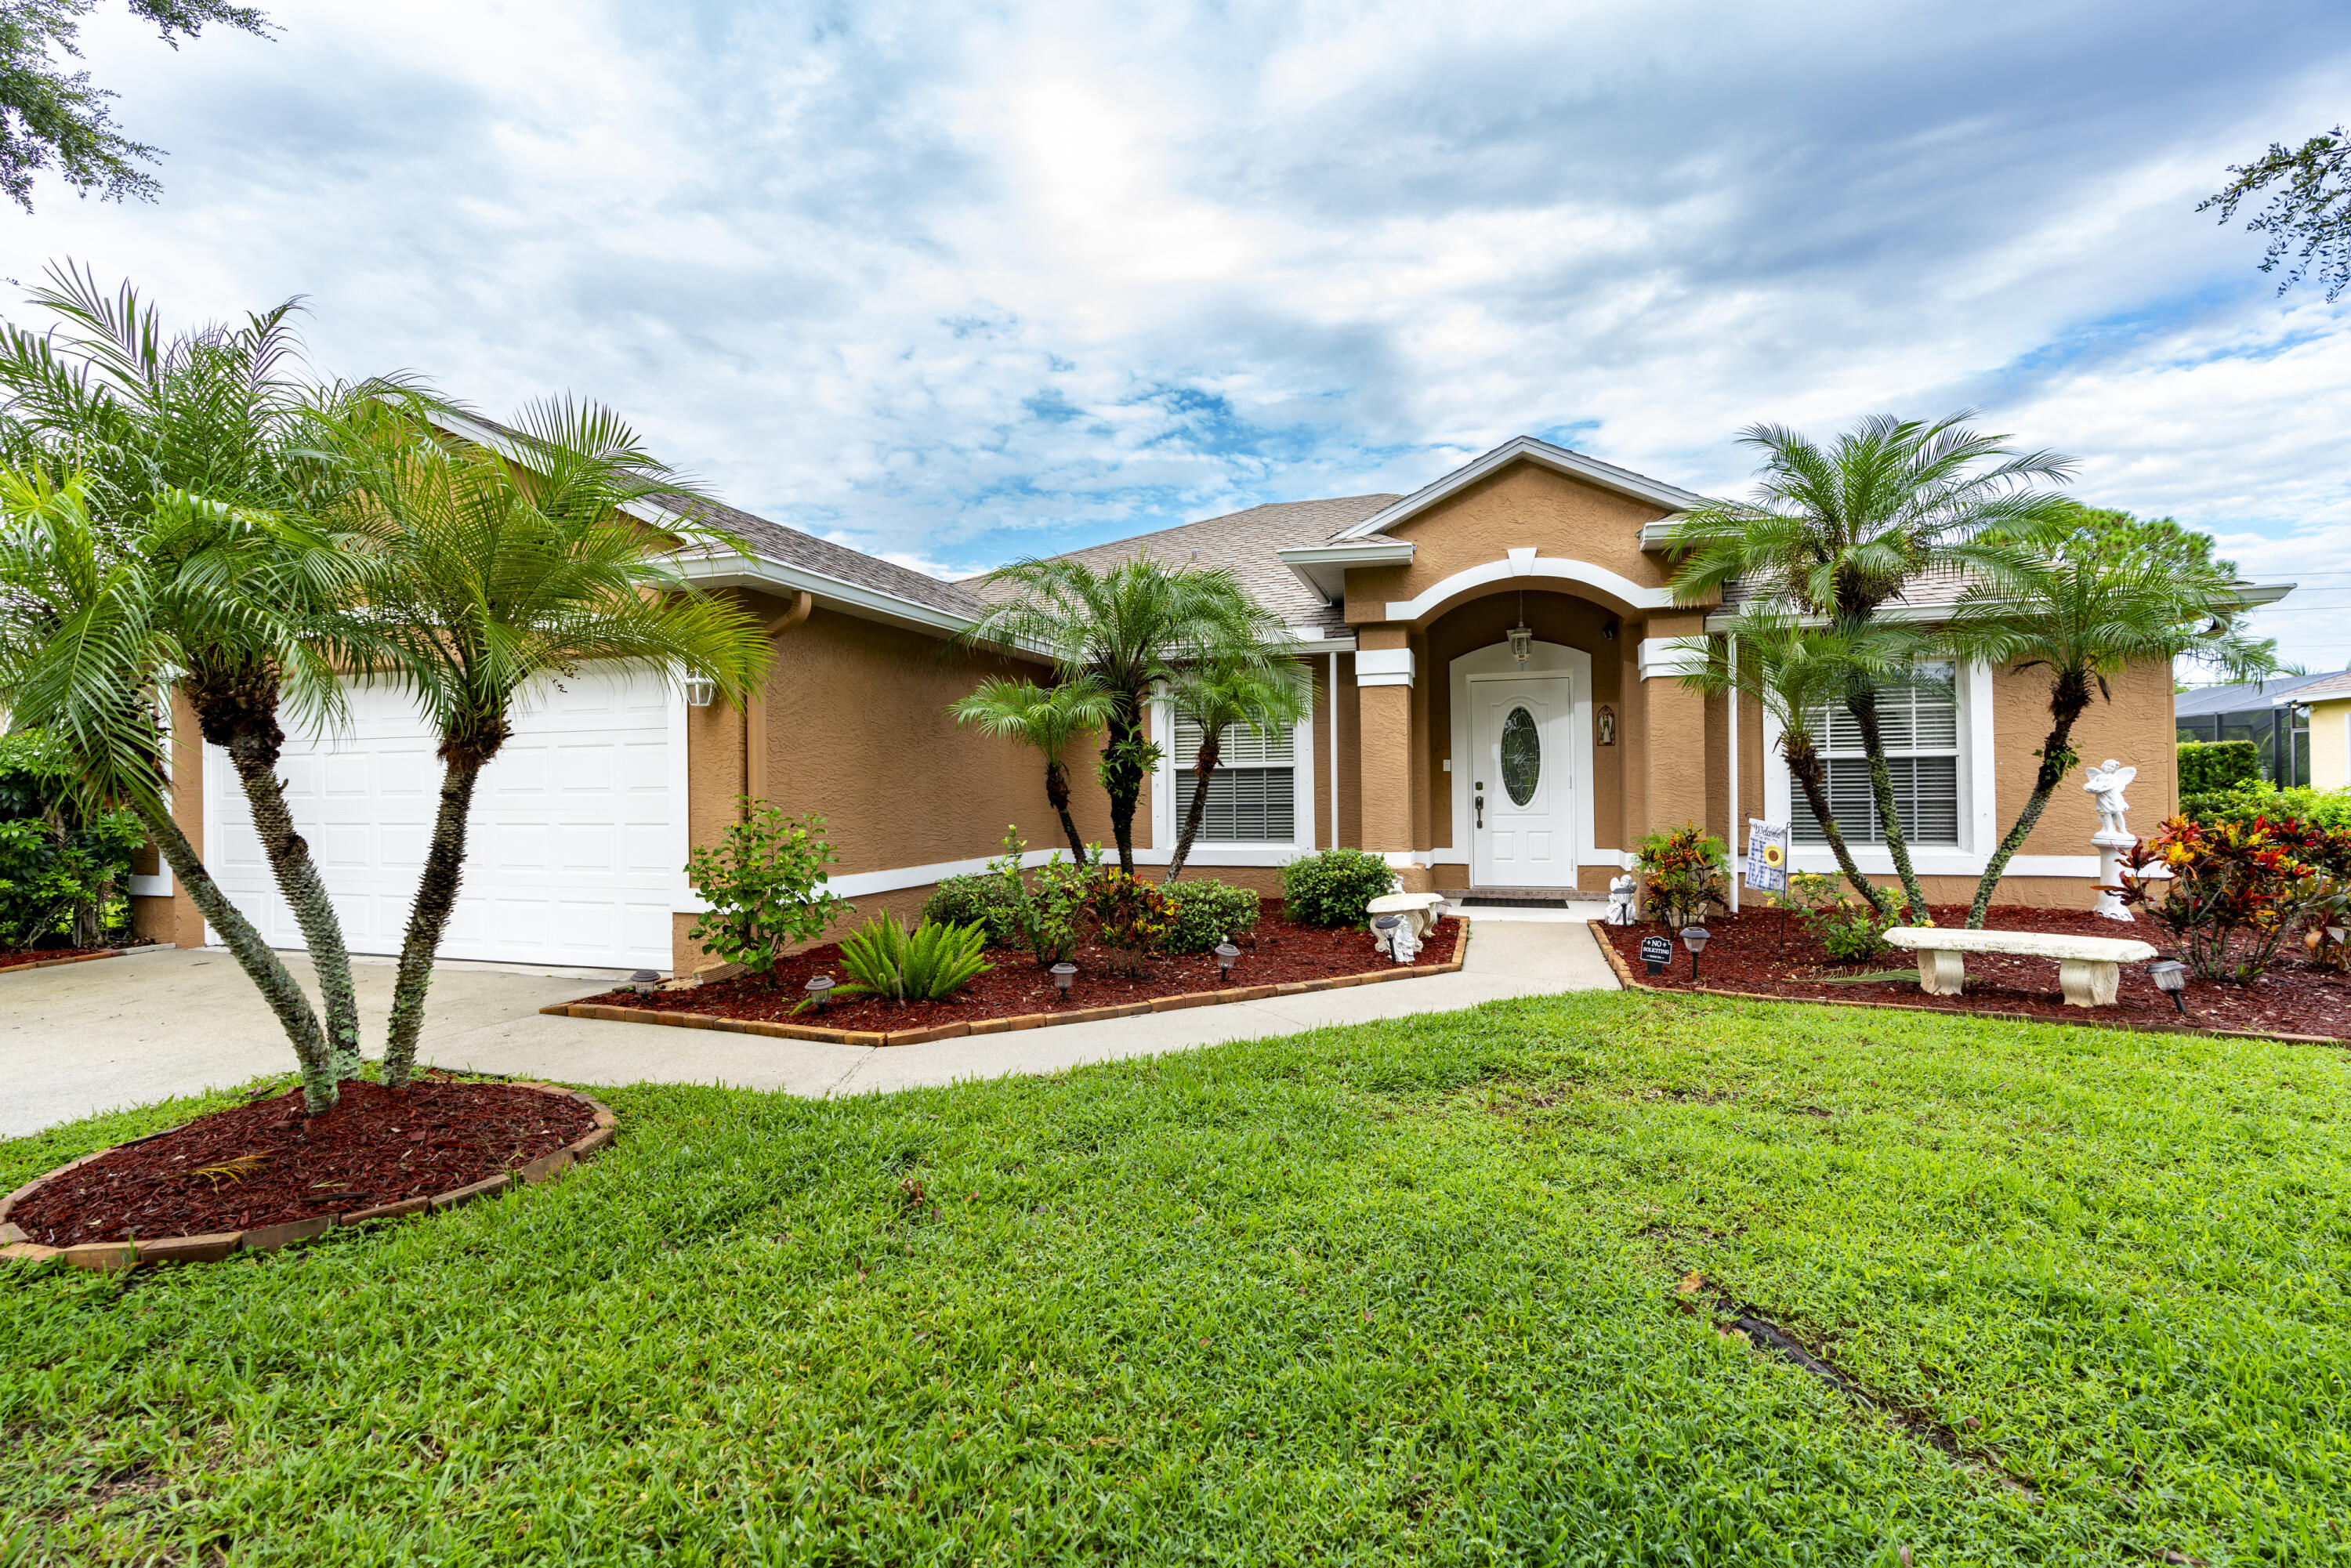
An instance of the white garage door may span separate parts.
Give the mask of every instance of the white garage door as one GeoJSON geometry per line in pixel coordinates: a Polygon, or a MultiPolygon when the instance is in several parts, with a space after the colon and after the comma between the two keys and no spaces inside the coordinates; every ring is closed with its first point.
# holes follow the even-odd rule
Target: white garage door
{"type": "MultiPolygon", "coordinates": [[[[538,693],[514,722],[514,734],[477,783],[461,895],[440,952],[447,957],[667,970],[672,964],[671,912],[684,888],[684,704],[658,677],[592,675],[538,693]]],[[[280,768],[292,815],[321,868],[350,950],[360,954],[399,952],[438,801],[441,771],[434,739],[404,695],[371,685],[352,688],[343,733],[318,739],[289,734],[280,768]]],[[[226,754],[205,747],[205,860],[222,886],[275,946],[300,947],[300,933],[272,880],[226,754]]]]}

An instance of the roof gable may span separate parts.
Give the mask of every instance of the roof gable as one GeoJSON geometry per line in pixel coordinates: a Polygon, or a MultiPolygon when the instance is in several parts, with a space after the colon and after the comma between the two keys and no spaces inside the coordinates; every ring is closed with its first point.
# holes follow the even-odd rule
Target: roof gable
{"type": "Polygon", "coordinates": [[[1596,486],[1677,513],[1706,503],[1707,497],[1531,436],[1520,436],[1489,451],[1333,536],[1333,542],[1359,539],[1388,532],[1463,490],[1520,461],[1531,462],[1596,486]]]}

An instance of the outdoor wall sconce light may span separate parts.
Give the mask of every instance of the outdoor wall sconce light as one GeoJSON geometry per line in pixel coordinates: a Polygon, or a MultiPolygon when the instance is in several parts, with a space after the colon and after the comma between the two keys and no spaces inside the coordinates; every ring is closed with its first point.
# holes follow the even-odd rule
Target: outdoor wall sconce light
{"type": "Polygon", "coordinates": [[[1685,946],[1691,956],[1692,963],[1691,972],[1693,980],[1698,977],[1699,956],[1710,938],[1710,932],[1701,925],[1682,928],[1679,934],[1685,946]]]}
{"type": "Polygon", "coordinates": [[[2159,990],[2170,998],[2179,1014],[2185,1016],[2184,992],[2187,976],[2186,966],[2179,961],[2166,959],[2149,963],[2147,972],[2159,990]]]}
{"type": "Polygon", "coordinates": [[[1051,966],[1050,972],[1061,996],[1066,999],[1077,973],[1077,966],[1071,962],[1065,961],[1051,966]]]}
{"type": "Polygon", "coordinates": [[[684,693],[688,706],[695,707],[707,707],[713,705],[716,694],[715,680],[700,677],[688,677],[684,684],[684,693]]]}
{"type": "Polygon", "coordinates": [[[660,977],[657,972],[648,969],[641,969],[632,973],[628,983],[628,988],[634,995],[648,996],[655,993],[659,988],[660,977]]]}
{"type": "Polygon", "coordinates": [[[828,1008],[830,993],[836,982],[828,975],[818,975],[810,977],[803,987],[806,996],[820,1013],[828,1008]]]}
{"type": "Polygon", "coordinates": [[[1212,950],[1218,964],[1221,978],[1229,979],[1232,967],[1239,955],[1239,949],[1228,937],[1212,950]]]}

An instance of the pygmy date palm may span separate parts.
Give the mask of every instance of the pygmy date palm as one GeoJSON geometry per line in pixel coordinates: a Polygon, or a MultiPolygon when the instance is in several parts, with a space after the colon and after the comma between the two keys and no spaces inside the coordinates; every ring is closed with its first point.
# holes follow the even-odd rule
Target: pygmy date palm
{"type": "Polygon", "coordinates": [[[1284,658],[1290,638],[1280,619],[1251,601],[1229,569],[1185,566],[1171,569],[1147,558],[1133,559],[1099,572],[1084,562],[1064,559],[1024,560],[991,574],[988,583],[1012,591],[962,635],[966,644],[1018,645],[1039,651],[1052,658],[1063,680],[1091,676],[1111,698],[1099,776],[1109,797],[1113,832],[1123,873],[1134,873],[1133,824],[1144,782],[1164,753],[1145,734],[1145,711],[1156,685],[1196,664],[1216,663],[1269,668],[1284,658]]]}
{"type": "Polygon", "coordinates": [[[436,733],[444,774],[433,831],[398,964],[384,1060],[384,1082],[404,1084],[412,1069],[434,957],[461,888],[471,805],[479,778],[509,737],[514,713],[541,685],[556,679],[643,668],[707,680],[737,698],[764,673],[768,643],[758,622],[739,605],[693,589],[670,556],[685,544],[736,542],[695,520],[692,488],[649,455],[633,432],[607,409],[562,402],[533,405],[494,436],[497,449],[447,434],[444,412],[423,402],[381,400],[320,423],[323,441],[350,486],[338,525],[344,542],[380,563],[365,582],[361,607],[377,651],[371,674],[409,690],[436,733]],[[659,528],[630,513],[653,509],[659,528]]]}
{"type": "Polygon", "coordinates": [[[2063,517],[2018,536],[2019,554],[1990,570],[1963,600],[1943,633],[1953,655],[2006,668],[2011,677],[2037,670],[2046,676],[2049,721],[2032,789],[1989,860],[1974,894],[1967,925],[1980,927],[2003,870],[2036,825],[2054,792],[2080,758],[2072,745],[2073,729],[2095,697],[2112,701],[2111,680],[2134,662],[2158,664],[2168,680],[2171,660],[2185,655],[2216,666],[2233,679],[2255,679],[2276,669],[2272,644],[2246,638],[2232,623],[2244,601],[2225,572],[2206,560],[2126,551],[2109,535],[2083,531],[2063,517]]]}
{"type": "MultiPolygon", "coordinates": [[[[1748,593],[1848,636],[1883,620],[1888,609],[1928,584],[1958,585],[2007,559],[2008,546],[1984,535],[2020,533],[2055,518],[2067,502],[2036,485],[2067,477],[2073,460],[2047,452],[2017,452],[2003,444],[2008,437],[1974,431],[1966,411],[1929,423],[1876,415],[1824,447],[1785,427],[1758,423],[1740,437],[1764,454],[1754,500],[1695,507],[1677,523],[1671,544],[1678,560],[1672,585],[1679,601],[1692,604],[1735,580],[1748,593]]],[[[1840,700],[1855,719],[1887,850],[1915,920],[1925,918],[1926,899],[1913,869],[1886,758],[1878,708],[1879,692],[1907,676],[1902,671],[1873,675],[1854,665],[1840,700]]]]}
{"type": "Polygon", "coordinates": [[[1092,676],[1081,676],[1042,689],[1030,681],[991,677],[949,708],[958,725],[972,725],[990,735],[1010,738],[1039,751],[1044,757],[1046,795],[1063,828],[1075,863],[1085,864],[1088,852],[1071,810],[1071,796],[1063,756],[1075,738],[1102,727],[1113,706],[1109,694],[1092,676]]]}

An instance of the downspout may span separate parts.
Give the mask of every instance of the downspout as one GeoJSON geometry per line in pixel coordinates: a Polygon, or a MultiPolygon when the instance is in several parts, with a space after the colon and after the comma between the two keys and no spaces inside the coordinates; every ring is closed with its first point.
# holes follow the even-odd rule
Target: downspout
{"type": "MultiPolygon", "coordinates": [[[[762,685],[746,695],[743,705],[743,775],[747,802],[743,814],[747,818],[750,801],[766,801],[769,799],[768,758],[766,690],[763,677],[762,685]]],[[[765,632],[771,642],[806,623],[814,607],[814,597],[809,591],[797,591],[790,610],[765,622],[765,632]]]]}
{"type": "Polygon", "coordinates": [[[1340,791],[1339,770],[1340,748],[1337,718],[1338,666],[1339,653],[1333,649],[1328,654],[1328,669],[1326,690],[1330,731],[1330,789],[1331,823],[1328,848],[1339,847],[1340,840],[1340,791]]]}
{"type": "Polygon", "coordinates": [[[1729,859],[1733,869],[1729,890],[1729,910],[1734,915],[1740,912],[1741,877],[1738,872],[1741,843],[1737,829],[1742,825],[1740,786],[1740,747],[1739,727],[1740,695],[1738,685],[1738,647],[1735,634],[1727,638],[1728,668],[1730,678],[1729,691],[1728,782],[1729,800],[1728,817],[1729,859]]]}

